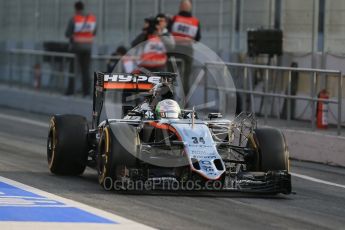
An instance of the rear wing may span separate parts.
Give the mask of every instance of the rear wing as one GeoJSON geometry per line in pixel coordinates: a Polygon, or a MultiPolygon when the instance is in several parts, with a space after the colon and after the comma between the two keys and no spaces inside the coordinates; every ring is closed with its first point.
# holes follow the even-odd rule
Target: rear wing
{"type": "Polygon", "coordinates": [[[93,101],[92,128],[94,129],[98,126],[101,112],[103,107],[104,97],[104,93],[107,91],[122,91],[137,92],[137,93],[150,90],[157,84],[163,81],[174,81],[177,75],[173,73],[165,72],[159,73],[139,74],[117,73],[112,73],[94,72],[93,97],[93,101]]]}
{"type": "Polygon", "coordinates": [[[107,91],[108,90],[130,90],[130,91],[134,90],[145,91],[150,90],[153,86],[161,81],[161,77],[153,75],[152,76],[148,76],[141,74],[137,74],[115,73],[110,73],[94,72],[94,82],[95,90],[107,91]]]}
{"type": "Polygon", "coordinates": [[[148,76],[141,74],[114,73],[94,72],[93,97],[93,111],[92,128],[96,128],[99,123],[100,115],[102,111],[104,99],[104,93],[107,91],[121,91],[138,92],[148,91],[161,81],[161,77],[156,75],[148,76]]]}

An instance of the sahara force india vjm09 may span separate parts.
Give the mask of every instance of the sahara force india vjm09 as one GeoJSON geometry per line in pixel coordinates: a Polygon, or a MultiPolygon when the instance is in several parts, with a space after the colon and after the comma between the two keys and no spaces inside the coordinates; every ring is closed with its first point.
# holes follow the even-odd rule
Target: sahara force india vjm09
{"type": "Polygon", "coordinates": [[[47,148],[47,155],[49,168],[52,173],[60,175],[81,175],[87,166],[96,169],[98,173],[98,182],[105,188],[121,184],[120,189],[128,189],[127,185],[139,182],[150,185],[148,189],[192,188],[194,190],[211,190],[215,189],[232,191],[259,192],[274,194],[280,193],[287,194],[291,193],[291,177],[289,173],[289,155],[286,141],[281,131],[269,128],[257,128],[255,117],[251,114],[242,113],[231,120],[224,119],[220,113],[209,113],[206,119],[199,119],[197,110],[182,110],[174,99],[173,85],[176,75],[172,73],[156,73],[152,76],[123,74],[108,74],[97,72],[94,76],[93,112],[91,128],[84,117],[77,115],[55,115],[51,119],[47,148]],[[131,90],[137,92],[141,101],[131,108],[124,111],[122,119],[100,119],[107,92],[120,90],[131,90]],[[194,184],[197,186],[182,186],[194,184]]]}

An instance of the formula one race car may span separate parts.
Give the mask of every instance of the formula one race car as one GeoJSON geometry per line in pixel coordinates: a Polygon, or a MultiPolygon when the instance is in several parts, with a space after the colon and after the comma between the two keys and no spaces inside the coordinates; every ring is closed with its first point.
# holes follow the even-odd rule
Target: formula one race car
{"type": "Polygon", "coordinates": [[[52,173],[62,175],[81,175],[87,166],[97,170],[99,183],[106,189],[114,188],[124,190],[132,188],[139,189],[135,185],[145,185],[144,189],[159,189],[222,190],[232,190],[250,192],[261,192],[273,194],[281,193],[286,194],[291,193],[291,177],[289,173],[289,155],[285,138],[281,131],[269,128],[257,128],[254,115],[243,113],[231,120],[223,119],[221,113],[209,113],[206,119],[200,119],[196,110],[182,110],[174,99],[173,84],[177,74],[169,73],[156,73],[152,75],[103,73],[97,72],[94,76],[93,113],[91,129],[84,117],[77,115],[56,115],[51,118],[47,147],[47,155],[49,168],[52,173]],[[122,119],[112,119],[108,118],[100,122],[102,110],[105,104],[105,93],[120,90],[125,91],[134,90],[137,104],[132,108],[125,107],[122,119]]]}

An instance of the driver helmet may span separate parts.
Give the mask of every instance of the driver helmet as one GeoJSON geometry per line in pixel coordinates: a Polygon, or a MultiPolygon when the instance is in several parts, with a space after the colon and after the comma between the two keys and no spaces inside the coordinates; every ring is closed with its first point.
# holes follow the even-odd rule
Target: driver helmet
{"type": "Polygon", "coordinates": [[[158,119],[163,118],[171,118],[175,119],[180,117],[179,116],[181,115],[181,110],[177,102],[173,100],[169,99],[166,99],[159,102],[156,107],[155,112],[158,119]]]}

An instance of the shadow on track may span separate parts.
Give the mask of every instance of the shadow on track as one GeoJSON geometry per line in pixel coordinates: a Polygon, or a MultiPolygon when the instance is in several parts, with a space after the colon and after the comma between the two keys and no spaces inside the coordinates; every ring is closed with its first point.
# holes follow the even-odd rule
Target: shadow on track
{"type": "Polygon", "coordinates": [[[179,191],[163,190],[130,190],[105,191],[102,187],[97,184],[97,175],[87,170],[84,175],[75,177],[69,176],[57,176],[47,172],[11,172],[7,171],[5,172],[0,172],[0,175],[27,185],[49,192],[62,194],[71,192],[80,194],[81,196],[92,193],[94,195],[104,195],[109,194],[109,195],[132,196],[146,196],[189,197],[203,197],[208,198],[212,197],[217,198],[246,198],[261,199],[284,200],[288,200],[292,197],[281,194],[274,194],[254,192],[230,191],[207,191],[203,190],[199,191],[179,191]]]}
{"type": "Polygon", "coordinates": [[[154,191],[112,191],[112,193],[127,196],[125,195],[132,196],[136,196],[140,195],[149,196],[164,196],[197,197],[204,197],[211,198],[209,197],[220,198],[251,198],[258,199],[256,198],[279,200],[287,200],[291,198],[287,196],[280,194],[273,194],[253,192],[230,191],[162,191],[156,190],[154,191]]]}

